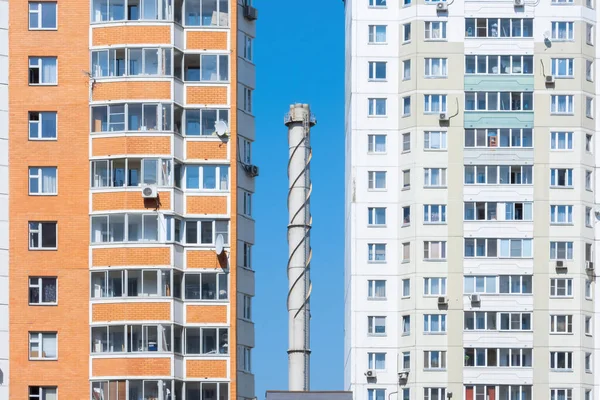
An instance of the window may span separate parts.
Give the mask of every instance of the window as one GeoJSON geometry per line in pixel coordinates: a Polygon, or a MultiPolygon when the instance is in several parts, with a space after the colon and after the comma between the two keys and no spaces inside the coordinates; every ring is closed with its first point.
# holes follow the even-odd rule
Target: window
{"type": "Polygon", "coordinates": [[[386,245],[384,244],[369,244],[368,247],[368,261],[371,262],[385,262],[386,260],[386,245]]]}
{"type": "Polygon", "coordinates": [[[573,242],[550,242],[550,260],[573,260],[573,242]]]}
{"type": "Polygon", "coordinates": [[[403,170],[403,190],[407,190],[410,189],[410,170],[403,170]]]}
{"type": "Polygon", "coordinates": [[[410,80],[411,78],[411,60],[409,59],[407,60],[403,60],[403,64],[402,77],[403,80],[410,80]]]}
{"type": "Polygon", "coordinates": [[[225,220],[201,220],[197,221],[185,221],[185,236],[187,244],[207,245],[211,245],[215,243],[216,238],[219,234],[223,235],[225,244],[229,244],[229,221],[225,220]]]}
{"type": "Polygon", "coordinates": [[[410,319],[410,315],[403,315],[402,318],[402,334],[403,336],[410,335],[411,327],[410,319]]]}
{"type": "Polygon", "coordinates": [[[573,150],[573,132],[551,132],[551,150],[573,150]]]}
{"type": "Polygon", "coordinates": [[[57,2],[29,2],[29,29],[34,30],[57,29],[57,2]]]}
{"type": "Polygon", "coordinates": [[[447,38],[446,25],[446,21],[425,21],[425,40],[446,40],[447,38]]]}
{"type": "Polygon", "coordinates": [[[550,219],[551,224],[573,224],[573,206],[569,205],[550,205],[551,215],[551,221],[550,219]]]}
{"type": "Polygon", "coordinates": [[[448,74],[447,67],[447,58],[424,58],[425,70],[425,76],[430,78],[434,77],[437,78],[442,77],[446,78],[448,74]]]}
{"type": "Polygon", "coordinates": [[[387,136],[378,134],[379,135],[368,135],[368,153],[386,153],[386,148],[387,136]]]}
{"type": "Polygon", "coordinates": [[[447,133],[444,131],[424,131],[424,150],[447,150],[447,142],[446,137],[447,133]]]}
{"type": "Polygon", "coordinates": [[[465,18],[465,37],[470,38],[510,38],[524,38],[533,37],[533,18],[465,18]]]}
{"type": "Polygon", "coordinates": [[[585,139],[585,148],[586,152],[592,153],[592,135],[590,134],[586,134],[585,139]]]}
{"type": "MultiPolygon", "coordinates": [[[[590,389],[585,389],[584,398],[584,400],[591,400],[593,399],[592,394],[592,390],[590,389]]],[[[589,0],[586,2],[589,4],[591,4],[591,1],[589,0]]],[[[593,8],[594,7],[588,6],[589,8],[593,8]]]]}
{"type": "Polygon", "coordinates": [[[593,327],[592,321],[592,317],[590,316],[585,316],[584,319],[584,331],[585,335],[592,336],[592,325],[593,327]]]}
{"type": "Polygon", "coordinates": [[[402,279],[402,297],[410,297],[410,280],[409,278],[407,279],[402,279]]]}
{"type": "Polygon", "coordinates": [[[591,97],[586,96],[586,117],[589,118],[593,118],[594,116],[593,98],[591,97]]]}
{"type": "Polygon", "coordinates": [[[586,300],[592,300],[592,281],[587,279],[585,281],[585,296],[586,300]]]}
{"type": "MultiPolygon", "coordinates": [[[[93,244],[115,242],[157,242],[159,239],[159,227],[158,216],[155,214],[111,214],[109,215],[95,215],[91,217],[91,241],[93,244]]],[[[203,239],[208,243],[213,243],[212,238],[207,238],[208,233],[212,233],[212,221],[205,221],[203,225],[204,230],[203,235],[203,239]]],[[[191,229],[191,225],[196,226],[196,221],[191,221],[186,223],[186,228],[191,229]]]]}
{"type": "Polygon", "coordinates": [[[446,168],[424,168],[424,187],[446,187],[446,168]]]}
{"type": "Polygon", "coordinates": [[[386,80],[386,73],[387,63],[385,62],[370,62],[368,63],[369,73],[369,80],[386,80]]]}
{"type": "Polygon", "coordinates": [[[386,177],[387,175],[385,171],[368,171],[368,186],[369,190],[386,190],[386,177]]]}
{"type": "MultiPolygon", "coordinates": [[[[171,49],[166,49],[154,47],[152,48],[122,48],[99,50],[92,51],[92,77],[139,76],[172,76],[172,67],[173,53],[171,49]]],[[[177,58],[176,70],[180,72],[181,60],[177,58]]],[[[180,53],[174,53],[178,58],[180,53]]],[[[183,78],[178,73],[178,78],[183,78]]]]}
{"type": "Polygon", "coordinates": [[[249,296],[244,294],[242,297],[243,301],[242,318],[246,320],[251,320],[252,318],[252,297],[249,296]]]}
{"type": "Polygon", "coordinates": [[[228,297],[228,288],[227,274],[217,273],[190,274],[192,273],[184,275],[184,295],[186,300],[226,300],[228,297]]]}
{"type": "Polygon", "coordinates": [[[368,389],[368,400],[386,400],[385,397],[385,389],[368,389]]]}
{"type": "Polygon", "coordinates": [[[585,216],[584,214],[585,222],[585,226],[590,228],[594,226],[592,224],[593,219],[592,208],[590,207],[585,207],[585,216]]]}
{"type": "Polygon", "coordinates": [[[42,250],[57,249],[57,222],[29,222],[29,250],[42,250]]]}
{"type": "Polygon", "coordinates": [[[550,278],[550,297],[573,297],[573,280],[570,278],[550,278]]]}
{"type": "Polygon", "coordinates": [[[486,348],[464,348],[464,367],[509,367],[513,368],[526,367],[532,367],[532,349],[486,348]]]}
{"type": "Polygon", "coordinates": [[[550,315],[550,333],[573,333],[572,326],[572,321],[573,315],[550,315]]]}
{"type": "MultiPolygon", "coordinates": [[[[498,203],[492,202],[464,202],[464,221],[494,221],[498,220],[498,203]]],[[[509,207],[505,206],[508,213],[509,207]]]]}
{"type": "Polygon", "coordinates": [[[532,329],[531,319],[533,314],[529,313],[517,313],[499,313],[500,321],[500,330],[509,330],[513,331],[526,330],[528,331],[532,329]]]}
{"type": "Polygon", "coordinates": [[[531,185],[533,182],[533,167],[530,165],[516,165],[512,166],[504,165],[499,166],[471,165],[465,165],[465,184],[470,185],[479,185],[483,184],[492,185],[531,185]]]}
{"type": "Polygon", "coordinates": [[[403,42],[406,43],[410,42],[411,40],[411,24],[409,23],[405,23],[407,24],[403,24],[403,42]]]}
{"type": "Polygon", "coordinates": [[[532,258],[532,239],[503,239],[465,238],[465,258],[477,257],[498,258],[532,258]]]}
{"type": "Polygon", "coordinates": [[[552,4],[573,4],[574,1],[572,0],[552,0],[552,4]]]}
{"type": "MultiPolygon", "coordinates": [[[[400,400],[410,400],[410,388],[402,388],[401,395],[402,395],[402,399],[400,400]]],[[[586,400],[588,400],[587,398],[586,400]]]]}
{"type": "Polygon", "coordinates": [[[253,90],[249,88],[244,86],[243,89],[243,105],[242,110],[250,114],[252,113],[252,104],[253,90]]]}
{"type": "MultiPolygon", "coordinates": [[[[131,20],[129,21],[146,20],[171,20],[174,18],[168,8],[171,3],[164,1],[129,1],[126,8],[125,0],[94,0],[92,4],[92,22],[116,21],[131,20]]],[[[227,1],[220,1],[218,5],[216,0],[204,0],[204,12],[200,15],[200,0],[196,0],[187,2],[187,15],[186,24],[195,25],[227,25],[227,1]],[[220,18],[214,18],[212,14],[218,10],[220,11],[220,18]]],[[[175,11],[175,21],[181,24],[182,20],[181,12],[175,11]]]]}
{"type": "Polygon", "coordinates": [[[53,140],[57,138],[57,112],[29,112],[29,140],[53,140]]]}
{"type": "Polygon", "coordinates": [[[387,114],[386,108],[387,106],[387,100],[383,98],[371,98],[367,100],[369,104],[368,115],[371,116],[386,116],[387,114]]]}
{"type": "Polygon", "coordinates": [[[585,243],[585,254],[584,252],[586,262],[592,262],[593,258],[592,250],[593,246],[591,243],[585,243]]]}
{"type": "Polygon", "coordinates": [[[408,242],[402,244],[402,262],[409,262],[410,260],[410,243],[408,242]]]}
{"type": "Polygon", "coordinates": [[[591,45],[593,46],[594,42],[594,27],[592,24],[588,23],[586,23],[586,44],[591,45]]]}
{"type": "Polygon", "coordinates": [[[241,143],[240,147],[241,155],[241,159],[242,163],[247,164],[249,164],[248,165],[252,163],[252,142],[244,138],[241,138],[241,143]]]}
{"type": "Polygon", "coordinates": [[[368,361],[368,369],[371,370],[385,370],[385,363],[386,353],[367,353],[368,361]]]}
{"type": "Polygon", "coordinates": [[[574,95],[551,95],[551,114],[571,114],[574,112],[573,107],[574,95]]]}
{"type": "Polygon", "coordinates": [[[369,335],[386,335],[386,318],[379,316],[368,316],[368,331],[369,335]]]}
{"type": "Polygon", "coordinates": [[[406,207],[402,207],[403,225],[403,226],[407,226],[410,225],[410,206],[404,206],[406,207]]]}
{"type": "MultiPolygon", "coordinates": [[[[423,352],[424,356],[424,369],[446,369],[446,351],[434,350],[433,350],[423,352]]],[[[439,399],[442,400],[444,399],[439,399]]]]}
{"type": "Polygon", "coordinates": [[[368,280],[368,299],[386,299],[386,280],[368,280]]]}
{"type": "Polygon", "coordinates": [[[446,260],[446,241],[424,241],[424,260],[446,260]]]}
{"type": "Polygon", "coordinates": [[[592,191],[592,171],[587,171],[586,169],[585,176],[585,186],[586,190],[591,191],[592,191]]]}
{"type": "Polygon", "coordinates": [[[480,293],[484,293],[493,294],[498,292],[497,287],[497,283],[498,277],[494,276],[464,276],[464,294],[480,293]]]}
{"type": "Polygon", "coordinates": [[[533,111],[533,92],[465,92],[465,111],[533,111]]]}
{"type": "Polygon", "coordinates": [[[229,79],[229,55],[204,54],[187,54],[184,56],[183,75],[183,80],[187,82],[227,82],[229,79]]]}
{"type": "Polygon", "coordinates": [[[429,224],[437,224],[446,222],[446,205],[424,205],[424,223],[429,224]]]}
{"type": "Polygon", "coordinates": [[[465,74],[472,74],[497,75],[499,74],[533,75],[533,56],[523,55],[505,55],[501,56],[497,55],[465,55],[465,74]]]}
{"type": "Polygon", "coordinates": [[[499,293],[506,294],[532,294],[532,276],[528,275],[503,275],[499,277],[499,293]]]}
{"type": "Polygon", "coordinates": [[[242,266],[248,269],[252,269],[252,256],[251,258],[252,250],[252,245],[246,242],[243,242],[242,262],[242,266]]]}
{"type": "Polygon", "coordinates": [[[585,355],[585,372],[587,373],[591,373],[592,371],[592,353],[586,352],[585,355]]]}
{"type": "Polygon", "coordinates": [[[57,305],[57,277],[29,277],[29,305],[57,305]]]}
{"type": "Polygon", "coordinates": [[[401,135],[403,140],[402,144],[403,146],[402,148],[403,152],[407,152],[410,151],[411,147],[411,137],[410,133],[405,133],[401,135]]]}
{"type": "Polygon", "coordinates": [[[572,78],[574,75],[573,69],[574,71],[574,58],[551,58],[552,71],[552,75],[558,78],[568,77],[572,78]]]}
{"type": "Polygon", "coordinates": [[[189,355],[193,354],[208,355],[228,354],[228,338],[229,330],[226,328],[191,327],[187,327],[185,330],[185,353],[189,355]]]}
{"type": "Polygon", "coordinates": [[[57,85],[57,57],[29,57],[29,85],[57,85]]]}
{"type": "MultiPolygon", "coordinates": [[[[111,268],[107,271],[95,271],[91,273],[91,299],[108,298],[133,297],[147,297],[151,296],[170,297],[172,292],[173,297],[182,299],[181,290],[182,283],[184,276],[181,272],[177,271],[173,273],[173,291],[171,292],[171,274],[169,270],[147,269],[124,270],[111,268]]],[[[203,274],[204,282],[208,290],[205,294],[214,293],[218,278],[222,284],[220,287],[224,290],[225,299],[227,292],[227,280],[224,274],[207,273],[203,274]]],[[[195,278],[199,286],[200,274],[190,275],[188,284],[195,278]]],[[[201,294],[198,291],[198,300],[201,294]]]]}
{"type": "Polygon", "coordinates": [[[29,167],[29,195],[53,195],[57,194],[57,167],[29,167]]]}
{"type": "Polygon", "coordinates": [[[492,330],[494,331],[498,329],[497,324],[497,312],[480,312],[464,311],[464,331],[479,331],[492,330]]]}
{"type": "Polygon", "coordinates": [[[242,207],[243,213],[245,216],[250,217],[252,216],[252,194],[248,192],[242,191],[243,201],[242,207]]]}
{"type": "Polygon", "coordinates": [[[368,29],[369,31],[369,43],[372,44],[379,43],[377,44],[382,44],[387,42],[387,25],[369,25],[368,29]]]}
{"type": "Polygon", "coordinates": [[[57,393],[57,386],[29,386],[29,395],[28,400],[58,400],[57,393]]]}
{"type": "Polygon", "coordinates": [[[246,60],[251,61],[253,60],[253,38],[244,34],[244,41],[243,56],[246,60]]]}
{"type": "Polygon", "coordinates": [[[370,226],[379,225],[384,226],[386,223],[386,208],[384,207],[369,207],[368,210],[368,225],[370,226]]]}
{"type": "Polygon", "coordinates": [[[573,187],[573,169],[561,169],[551,168],[551,187],[573,187]]]}
{"type": "Polygon", "coordinates": [[[407,96],[402,98],[402,115],[405,116],[409,116],[411,113],[411,100],[410,96],[407,96]]]}
{"type": "Polygon", "coordinates": [[[441,400],[446,399],[446,389],[444,388],[436,388],[426,387],[422,390],[424,390],[424,400],[441,400]]]}
{"type": "Polygon", "coordinates": [[[57,359],[57,332],[29,332],[29,360],[53,359],[57,359]]]}
{"type": "MultiPolygon", "coordinates": [[[[181,189],[181,164],[176,163],[173,172],[173,161],[169,159],[123,159],[97,160],[91,162],[91,188],[98,188],[113,187],[117,188],[130,187],[139,187],[143,184],[163,186],[170,186],[174,182],[177,187],[181,189]]],[[[203,187],[216,189],[215,184],[224,185],[227,190],[228,181],[226,177],[226,167],[206,166],[202,169],[198,166],[187,166],[188,189],[199,188],[199,184],[203,187]],[[211,172],[220,176],[221,180],[211,177],[211,172]]]]}
{"type": "Polygon", "coordinates": [[[593,68],[593,61],[591,60],[586,60],[586,80],[592,82],[593,82],[593,77],[594,73],[593,68]]]}
{"type": "MultiPolygon", "coordinates": [[[[146,324],[142,325],[123,325],[93,326],[91,329],[91,352],[96,354],[103,353],[108,353],[125,352],[129,353],[148,352],[169,352],[173,351],[171,337],[172,329],[171,325],[146,324]]],[[[208,333],[208,329],[204,331],[208,333]]]]}
{"type": "MultiPolygon", "coordinates": [[[[127,104],[116,104],[92,106],[91,112],[92,122],[92,133],[105,132],[140,131],[148,132],[163,131],[172,131],[172,104],[148,103],[129,103],[127,104]]],[[[214,133],[214,124],[216,120],[212,122],[212,126],[204,126],[204,129],[209,130],[211,135],[214,133]]],[[[189,119],[193,116],[190,109],[189,114],[186,128],[190,128],[190,123],[189,119]]],[[[212,114],[206,113],[203,117],[208,118],[212,114]]],[[[225,114],[220,114],[222,120],[225,114]]],[[[205,123],[210,122],[206,119],[205,123]]]]}
{"type": "Polygon", "coordinates": [[[427,277],[423,278],[424,286],[424,296],[442,296],[446,295],[446,277],[427,277]]]}
{"type": "Polygon", "coordinates": [[[407,370],[411,369],[410,368],[410,351],[406,351],[408,352],[402,352],[402,369],[407,370]]]}
{"type": "Polygon", "coordinates": [[[551,38],[554,40],[574,40],[574,22],[552,22],[552,34],[551,38]]]}
{"type": "Polygon", "coordinates": [[[550,400],[572,400],[572,389],[551,389],[550,392],[550,400]]]}
{"type": "Polygon", "coordinates": [[[528,128],[521,129],[517,128],[485,129],[481,128],[479,129],[465,129],[465,148],[479,147],[488,148],[504,147],[531,148],[533,147],[533,130],[528,128]]]}
{"type": "MultiPolygon", "coordinates": [[[[213,136],[215,132],[215,122],[220,121],[229,122],[229,111],[225,109],[186,109],[184,113],[184,124],[185,135],[190,136],[213,136]]],[[[250,154],[249,152],[251,144],[252,143],[244,139],[244,151],[248,150],[248,152],[243,156],[247,159],[250,154]]],[[[166,123],[164,127],[170,130],[170,123],[166,123]]],[[[175,127],[177,133],[177,124],[175,127]]]]}
{"type": "Polygon", "coordinates": [[[424,97],[424,113],[443,113],[447,112],[447,95],[430,95],[426,94],[424,97]]]}
{"type": "Polygon", "coordinates": [[[387,6],[387,0],[369,0],[369,6],[372,7],[383,7],[387,6]]]}

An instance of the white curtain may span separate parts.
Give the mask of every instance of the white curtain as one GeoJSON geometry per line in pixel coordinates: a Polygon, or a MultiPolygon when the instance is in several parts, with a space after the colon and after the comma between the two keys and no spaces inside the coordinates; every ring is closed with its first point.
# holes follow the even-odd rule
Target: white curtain
{"type": "Polygon", "coordinates": [[[42,193],[57,193],[56,169],[52,168],[42,168],[42,193]]]}
{"type": "Polygon", "coordinates": [[[220,190],[228,190],[228,167],[222,166],[218,169],[220,169],[220,190]]]}
{"type": "Polygon", "coordinates": [[[145,241],[158,241],[158,217],[154,215],[145,215],[143,223],[144,227],[143,228],[143,237],[145,241]]]}
{"type": "Polygon", "coordinates": [[[47,57],[42,59],[42,83],[49,84],[53,83],[57,83],[57,63],[56,58],[47,57]]]}
{"type": "Polygon", "coordinates": [[[57,357],[57,338],[56,334],[49,334],[45,333],[42,337],[42,346],[43,356],[46,358],[53,358],[57,357]]]}

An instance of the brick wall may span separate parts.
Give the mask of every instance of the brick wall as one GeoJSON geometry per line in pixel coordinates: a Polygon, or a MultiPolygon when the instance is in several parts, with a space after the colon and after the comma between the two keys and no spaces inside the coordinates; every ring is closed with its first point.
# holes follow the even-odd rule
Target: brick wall
{"type": "Polygon", "coordinates": [[[227,215],[227,204],[228,196],[186,196],[186,213],[191,214],[220,214],[227,215]]]}
{"type": "Polygon", "coordinates": [[[214,142],[188,141],[186,145],[186,153],[187,159],[217,160],[223,160],[228,158],[227,153],[227,143],[219,142],[214,142]]]}
{"type": "Polygon", "coordinates": [[[171,28],[168,26],[152,26],[144,25],[142,26],[127,26],[105,27],[95,27],[92,31],[92,38],[93,46],[99,46],[112,45],[116,43],[124,43],[123,38],[127,38],[126,42],[131,45],[136,44],[170,44],[171,40],[171,28]]]}
{"type": "MultiPolygon", "coordinates": [[[[186,305],[186,323],[227,323],[227,307],[219,305],[214,306],[186,305]]],[[[231,349],[231,338],[230,340],[229,345],[231,349]]],[[[235,330],[230,330],[230,332],[235,332],[235,330]]]]}
{"type": "Polygon", "coordinates": [[[186,360],[186,377],[189,378],[227,378],[227,360],[186,360]]]}
{"type": "Polygon", "coordinates": [[[112,359],[98,358],[92,360],[92,375],[95,377],[132,376],[150,376],[157,377],[164,376],[166,377],[171,376],[171,362],[170,358],[116,358],[112,359]]]}
{"type": "Polygon", "coordinates": [[[153,100],[171,100],[171,82],[165,82],[127,81],[125,82],[98,82],[94,85],[93,96],[93,101],[129,100],[142,100],[146,99],[153,100]]]}
{"type": "Polygon", "coordinates": [[[167,136],[134,136],[136,137],[128,136],[127,137],[95,138],[92,141],[92,155],[96,157],[116,155],[156,154],[157,155],[171,155],[171,138],[167,136]]]}
{"type": "Polygon", "coordinates": [[[167,321],[171,318],[170,309],[170,302],[140,302],[136,303],[126,303],[92,304],[92,322],[104,322],[125,321],[129,320],[134,321],[167,321]]]}
{"type": "MultiPolygon", "coordinates": [[[[143,199],[141,191],[113,192],[92,193],[92,211],[118,210],[143,210],[152,211],[157,209],[157,199],[143,199]]],[[[171,192],[165,191],[161,191],[159,194],[159,204],[162,211],[171,209],[171,192]]]]}
{"type": "Polygon", "coordinates": [[[223,86],[218,87],[208,86],[190,86],[186,88],[186,100],[188,105],[225,105],[228,103],[227,98],[227,88],[223,86]]]}
{"type": "Polygon", "coordinates": [[[124,248],[118,247],[116,248],[98,248],[92,249],[92,265],[96,267],[115,266],[141,266],[150,265],[155,266],[170,265],[171,261],[170,247],[150,248],[146,247],[130,248],[124,248]]]}
{"type": "Polygon", "coordinates": [[[191,31],[186,33],[186,49],[193,50],[227,50],[227,32],[209,32],[191,31]]]}
{"type": "Polygon", "coordinates": [[[186,253],[186,268],[195,269],[217,269],[222,268],[217,257],[215,252],[213,250],[195,251],[189,251],[189,249],[186,253]]]}

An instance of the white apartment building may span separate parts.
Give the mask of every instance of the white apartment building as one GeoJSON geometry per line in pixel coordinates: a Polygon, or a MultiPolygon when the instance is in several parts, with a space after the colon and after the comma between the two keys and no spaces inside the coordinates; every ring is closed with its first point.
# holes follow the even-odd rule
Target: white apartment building
{"type": "Polygon", "coordinates": [[[346,0],[346,263],[345,389],[354,391],[355,400],[583,400],[600,399],[600,351],[596,254],[600,254],[600,222],[598,122],[600,115],[596,100],[600,79],[597,24],[599,4],[594,0],[500,0],[496,1],[346,0]]]}
{"type": "Polygon", "coordinates": [[[9,296],[8,289],[8,185],[8,25],[8,0],[0,0],[0,399],[8,399],[8,369],[9,343],[8,336],[9,328],[8,305],[9,296]]]}

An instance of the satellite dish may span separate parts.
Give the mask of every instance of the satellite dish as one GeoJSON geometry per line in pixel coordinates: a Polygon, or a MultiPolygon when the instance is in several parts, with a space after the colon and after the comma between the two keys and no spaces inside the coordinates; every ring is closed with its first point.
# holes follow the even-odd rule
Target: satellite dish
{"type": "Polygon", "coordinates": [[[545,39],[549,39],[550,37],[550,31],[545,31],[543,35],[545,39]]]}
{"type": "Polygon", "coordinates": [[[215,134],[220,137],[223,138],[228,136],[229,134],[229,128],[227,124],[223,121],[219,120],[215,122],[215,134]]]}
{"type": "Polygon", "coordinates": [[[215,250],[217,254],[218,255],[219,255],[223,254],[224,250],[224,238],[222,234],[218,234],[216,238],[215,250]]]}

